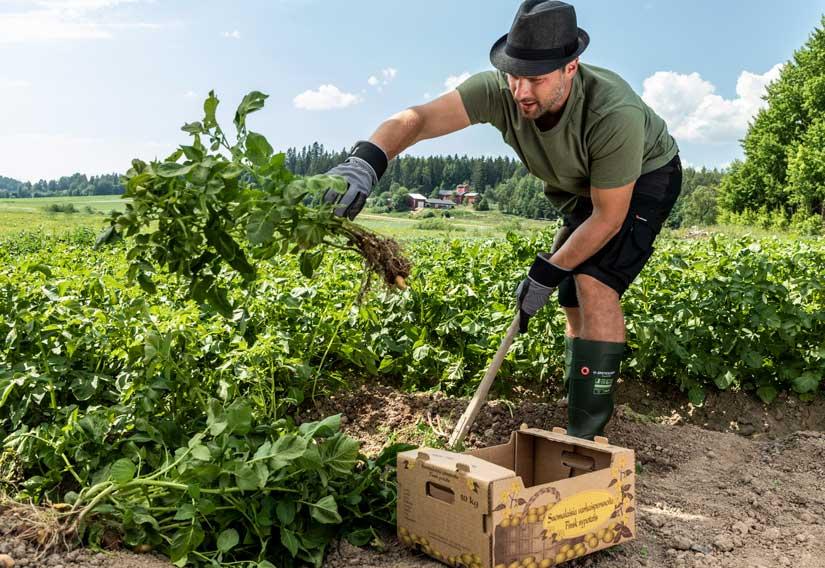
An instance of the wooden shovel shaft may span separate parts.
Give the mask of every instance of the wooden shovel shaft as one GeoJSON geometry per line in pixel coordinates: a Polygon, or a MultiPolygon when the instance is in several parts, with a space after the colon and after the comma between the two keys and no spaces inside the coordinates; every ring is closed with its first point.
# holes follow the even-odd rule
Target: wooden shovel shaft
{"type": "Polygon", "coordinates": [[[454,447],[465,438],[486,399],[487,395],[501,365],[519,329],[519,316],[517,312],[504,337],[474,396],[458,422],[449,440],[449,446],[454,447]]]}

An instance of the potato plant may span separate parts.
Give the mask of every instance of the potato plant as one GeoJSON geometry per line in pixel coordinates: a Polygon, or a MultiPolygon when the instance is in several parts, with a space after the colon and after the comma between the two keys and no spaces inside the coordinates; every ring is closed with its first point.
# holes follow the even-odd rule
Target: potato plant
{"type": "Polygon", "coordinates": [[[130,238],[130,279],[136,280],[146,292],[154,293],[153,274],[160,270],[174,274],[186,285],[191,298],[211,306],[226,317],[232,316],[234,307],[228,298],[227,285],[251,290],[257,274],[256,262],[288,253],[299,254],[301,273],[310,278],[319,265],[326,250],[331,248],[357,251],[362,255],[368,270],[379,273],[390,286],[409,274],[409,265],[395,241],[375,235],[353,223],[335,216],[331,206],[322,202],[322,195],[329,187],[343,193],[346,189],[345,181],[337,176],[296,177],[284,167],[285,154],[275,152],[264,136],[247,128],[247,116],[263,108],[267,95],[257,92],[248,93],[237,108],[234,119],[236,137],[231,143],[215,118],[219,100],[211,91],[203,106],[204,114],[202,121],[185,124],[181,129],[192,136],[191,144],[181,146],[162,162],[146,162],[135,158],[125,177],[125,197],[131,199],[124,213],[113,215],[112,224],[97,240],[100,244],[122,234],[130,238]]]}

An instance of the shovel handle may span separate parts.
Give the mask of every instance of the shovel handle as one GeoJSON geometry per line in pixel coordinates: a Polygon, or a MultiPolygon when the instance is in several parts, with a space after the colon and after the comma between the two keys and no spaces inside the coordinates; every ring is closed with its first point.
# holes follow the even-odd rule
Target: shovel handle
{"type": "Polygon", "coordinates": [[[454,447],[465,438],[486,399],[487,395],[499,369],[519,329],[519,313],[517,312],[511,324],[481,382],[467,408],[459,420],[449,440],[449,446],[454,447]]]}

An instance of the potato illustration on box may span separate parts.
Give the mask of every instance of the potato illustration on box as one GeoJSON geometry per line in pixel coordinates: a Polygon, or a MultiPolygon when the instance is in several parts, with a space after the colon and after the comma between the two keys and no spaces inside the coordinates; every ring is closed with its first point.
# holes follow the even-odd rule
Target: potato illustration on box
{"type": "Polygon", "coordinates": [[[460,453],[423,447],[398,454],[398,536],[405,545],[418,549],[449,566],[469,568],[547,568],[635,538],[635,456],[632,450],[611,445],[602,437],[593,442],[567,436],[561,428],[550,431],[523,427],[511,434],[509,443],[460,453]]]}

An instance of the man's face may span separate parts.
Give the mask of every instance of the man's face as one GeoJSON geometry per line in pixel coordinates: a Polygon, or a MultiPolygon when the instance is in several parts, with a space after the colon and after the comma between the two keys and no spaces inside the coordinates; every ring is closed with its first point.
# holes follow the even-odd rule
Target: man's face
{"type": "Polygon", "coordinates": [[[508,84],[514,99],[517,103],[521,115],[525,118],[534,120],[547,112],[556,112],[561,109],[569,92],[569,82],[575,70],[571,72],[566,66],[548,74],[530,77],[521,77],[507,74],[508,84]]]}

